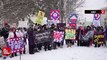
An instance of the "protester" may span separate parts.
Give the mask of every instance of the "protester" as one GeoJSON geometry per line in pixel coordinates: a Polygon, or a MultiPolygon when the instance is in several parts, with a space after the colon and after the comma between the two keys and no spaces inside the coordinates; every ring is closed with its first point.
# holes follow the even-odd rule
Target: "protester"
{"type": "MultiPolygon", "coordinates": [[[[24,49],[19,52],[21,54],[26,53],[26,47],[24,46],[27,44],[26,40],[28,37],[29,53],[30,54],[34,54],[36,52],[40,52],[43,48],[46,52],[47,50],[56,49],[60,47],[63,47],[64,43],[64,38],[66,42],[67,47],[72,47],[70,46],[74,45],[74,43],[73,39],[65,39],[66,33],[65,31],[67,29],[76,29],[74,28],[70,28],[68,27],[65,29],[65,27],[55,26],[57,25],[52,24],[50,28],[49,29],[48,25],[45,25],[35,24],[34,28],[33,25],[29,25],[31,26],[27,29],[25,28],[20,28],[16,29],[15,27],[12,27],[10,31],[9,29],[9,25],[6,23],[4,24],[5,26],[0,33],[0,40],[4,40],[5,41],[5,45],[1,45],[1,42],[0,45],[1,50],[4,47],[9,47],[7,46],[6,45],[6,41],[7,43],[9,39],[14,38],[16,39],[17,38],[25,39],[24,40],[23,39],[24,43],[22,42],[24,45],[23,44],[24,49]],[[55,41],[54,38],[54,31],[58,31],[58,33],[60,32],[64,32],[63,36],[64,34],[64,36],[61,41],[55,41]],[[42,35],[46,32],[50,33],[49,36],[48,38],[43,38],[48,36],[42,35]],[[36,36],[37,34],[39,38],[38,39],[40,40],[35,39],[37,38],[36,36]]],[[[99,47],[102,46],[105,42],[103,37],[104,35],[104,28],[102,26],[98,27],[91,26],[87,26],[85,30],[85,26],[81,26],[77,29],[76,30],[76,34],[77,46],[92,46],[93,42],[95,45],[95,47],[99,47]],[[98,38],[94,38],[99,35],[100,35],[100,39],[98,36],[98,38]]],[[[11,51],[11,57],[17,56],[19,54],[17,54],[18,52],[11,51]]],[[[105,34],[105,38],[107,41],[107,29],[106,27],[105,34]]],[[[71,32],[70,34],[72,34],[71,32]]]]}
{"type": "Polygon", "coordinates": [[[49,29],[50,31],[50,37],[51,45],[51,49],[56,49],[56,47],[53,41],[54,38],[53,37],[54,33],[53,32],[55,28],[55,25],[53,23],[49,29]]]}
{"type": "MultiPolygon", "coordinates": [[[[51,43],[50,45],[51,41],[49,36],[47,40],[45,40],[45,41],[43,45],[44,45],[44,50],[47,51],[47,50],[51,50],[51,43]]],[[[50,32],[49,29],[50,28],[46,25],[43,26],[43,31],[45,32],[46,31],[50,32]]]]}
{"type": "Polygon", "coordinates": [[[105,45],[107,48],[107,28],[105,28],[105,45]]]}
{"type": "Polygon", "coordinates": [[[24,43],[24,49],[23,53],[26,54],[26,50],[25,45],[27,45],[27,40],[26,42],[27,36],[27,32],[26,28],[23,28],[22,33],[23,33],[24,43]]]}
{"type": "MultiPolygon", "coordinates": [[[[41,41],[37,41],[38,43],[37,42],[37,47],[39,51],[42,50],[43,42],[41,41]]],[[[37,25],[39,26],[36,33],[38,34],[39,33],[43,32],[43,26],[41,25],[37,25]]]]}
{"type": "Polygon", "coordinates": [[[65,34],[66,37],[67,33],[69,33],[68,36],[69,38],[64,39],[67,40],[65,41],[67,46],[68,47],[72,47],[70,46],[74,45],[74,41],[72,40],[75,40],[70,38],[73,38],[69,35],[73,34],[71,32],[71,28],[67,28],[67,27],[66,28],[65,31],[66,31],[66,29],[68,29],[68,31],[69,32],[65,32],[65,34]]]}
{"type": "Polygon", "coordinates": [[[2,28],[2,32],[1,33],[4,38],[4,39],[6,43],[9,33],[10,25],[9,27],[8,23],[4,23],[4,27],[2,28]]]}
{"type": "MultiPolygon", "coordinates": [[[[3,48],[7,47],[5,42],[4,39],[4,38],[1,33],[1,29],[0,31],[0,50],[2,51],[3,48]]],[[[7,59],[5,58],[7,57],[2,55],[3,59],[7,59]]]]}
{"type": "Polygon", "coordinates": [[[33,25],[32,25],[28,28],[27,35],[28,33],[28,37],[29,49],[29,54],[34,54],[34,37],[33,33],[34,33],[33,25]]]}
{"type": "Polygon", "coordinates": [[[64,35],[61,42],[58,43],[59,47],[61,47],[62,48],[64,43],[65,35],[65,27],[58,26],[58,31],[60,32],[64,32],[64,35]]]}
{"type": "MultiPolygon", "coordinates": [[[[12,27],[14,28],[11,28],[11,30],[9,32],[8,40],[12,38],[16,38],[17,37],[16,32],[16,28],[12,27]]],[[[15,52],[10,52],[12,53],[11,56],[12,57],[17,56],[17,53],[15,52]]]]}
{"type": "MultiPolygon", "coordinates": [[[[61,43],[54,41],[54,37],[53,37],[52,41],[53,40],[52,46],[53,44],[53,49],[57,49],[58,46],[59,48],[60,44],[61,43]]],[[[53,31],[52,32],[52,36],[54,36],[54,32],[54,31],[58,31],[58,28],[55,24],[53,31]]]]}
{"type": "Polygon", "coordinates": [[[81,41],[83,33],[83,26],[82,28],[81,26],[77,29],[76,34],[77,46],[81,46],[81,41]]]}
{"type": "Polygon", "coordinates": [[[88,30],[86,34],[82,37],[84,46],[88,46],[89,48],[90,44],[90,43],[94,35],[94,31],[90,28],[92,27],[88,28],[88,30]]]}
{"type": "Polygon", "coordinates": [[[18,29],[19,36],[18,36],[21,40],[22,41],[24,42],[23,45],[24,49],[20,50],[20,54],[24,53],[25,54],[25,40],[26,40],[25,36],[26,34],[25,33],[27,32],[23,32],[25,31],[21,28],[18,29]]]}
{"type": "Polygon", "coordinates": [[[104,44],[104,33],[101,28],[102,27],[97,27],[97,29],[94,35],[96,36],[94,37],[95,39],[94,38],[95,47],[99,47],[104,44]]]}

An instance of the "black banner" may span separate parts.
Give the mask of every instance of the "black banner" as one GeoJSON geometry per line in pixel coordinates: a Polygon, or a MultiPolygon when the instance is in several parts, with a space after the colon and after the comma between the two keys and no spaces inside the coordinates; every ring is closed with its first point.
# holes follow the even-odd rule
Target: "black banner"
{"type": "Polygon", "coordinates": [[[34,33],[35,39],[35,44],[42,43],[49,41],[50,41],[49,37],[50,35],[50,31],[44,31],[42,32],[36,32],[34,33]]]}

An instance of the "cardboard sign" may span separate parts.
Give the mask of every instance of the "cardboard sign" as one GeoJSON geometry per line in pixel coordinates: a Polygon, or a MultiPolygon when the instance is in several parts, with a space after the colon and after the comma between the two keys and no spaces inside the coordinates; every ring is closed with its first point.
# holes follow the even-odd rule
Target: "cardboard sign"
{"type": "Polygon", "coordinates": [[[66,32],[65,39],[70,39],[75,40],[76,36],[76,30],[74,29],[66,29],[65,32],[66,32]]]}
{"type": "Polygon", "coordinates": [[[24,42],[24,38],[10,38],[7,43],[9,48],[11,49],[11,53],[23,51],[24,49],[24,44],[25,46],[24,42]]]}

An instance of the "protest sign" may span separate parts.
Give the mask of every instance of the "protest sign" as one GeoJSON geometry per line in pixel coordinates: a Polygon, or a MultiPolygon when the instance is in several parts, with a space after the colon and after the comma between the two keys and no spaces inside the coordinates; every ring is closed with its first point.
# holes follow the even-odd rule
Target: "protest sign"
{"type": "Polygon", "coordinates": [[[60,31],[54,31],[54,35],[53,38],[54,36],[54,41],[57,42],[61,42],[63,40],[64,36],[64,32],[60,31]]]}
{"type": "Polygon", "coordinates": [[[104,42],[104,33],[100,34],[95,34],[94,37],[94,42],[97,42],[99,44],[103,44],[104,42]]]}
{"type": "Polygon", "coordinates": [[[76,30],[74,29],[66,29],[65,32],[66,32],[65,37],[65,39],[71,39],[75,40],[76,32],[76,30]]]}
{"type": "Polygon", "coordinates": [[[7,41],[8,46],[11,50],[11,53],[18,52],[20,52],[24,50],[24,44],[25,46],[24,42],[24,38],[12,38],[8,39],[8,43],[7,41]]]}
{"type": "Polygon", "coordinates": [[[50,32],[48,31],[45,31],[41,32],[36,32],[34,33],[35,37],[35,44],[42,43],[48,41],[49,41],[50,32]]]}

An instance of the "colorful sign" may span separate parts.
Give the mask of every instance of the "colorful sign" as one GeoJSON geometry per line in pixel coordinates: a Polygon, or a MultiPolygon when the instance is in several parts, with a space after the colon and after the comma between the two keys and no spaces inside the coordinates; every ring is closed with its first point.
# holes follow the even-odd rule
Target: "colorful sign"
{"type": "Polygon", "coordinates": [[[24,51],[24,46],[25,46],[24,42],[24,38],[10,38],[10,40],[9,38],[7,43],[9,48],[11,49],[11,53],[17,52],[24,51]]]}
{"type": "Polygon", "coordinates": [[[54,36],[54,41],[57,42],[61,42],[63,40],[64,36],[64,32],[60,31],[54,31],[54,35],[53,38],[54,36]]]}
{"type": "Polygon", "coordinates": [[[36,19],[36,23],[38,24],[42,24],[43,22],[43,17],[38,16],[36,19]]]}
{"type": "Polygon", "coordinates": [[[36,19],[36,23],[38,24],[42,24],[43,22],[43,18],[45,14],[44,12],[40,11],[39,10],[38,15],[36,19]]]}
{"type": "Polygon", "coordinates": [[[60,20],[60,10],[51,10],[50,13],[50,20],[60,20]]]}
{"type": "Polygon", "coordinates": [[[5,48],[3,48],[2,51],[2,55],[6,56],[11,54],[11,49],[7,47],[5,48]]]}
{"type": "Polygon", "coordinates": [[[76,36],[76,30],[74,29],[66,29],[65,31],[66,35],[65,33],[65,39],[70,39],[75,40],[76,36]]]}
{"type": "Polygon", "coordinates": [[[72,14],[72,16],[71,14],[68,22],[69,24],[69,27],[76,28],[77,18],[78,18],[76,14],[72,14]]]}
{"type": "Polygon", "coordinates": [[[104,33],[100,34],[95,34],[94,37],[94,42],[97,42],[99,44],[103,44],[104,42],[104,33]]]}
{"type": "Polygon", "coordinates": [[[100,14],[94,14],[94,18],[95,20],[99,20],[101,16],[100,14]]]}
{"type": "Polygon", "coordinates": [[[93,23],[93,24],[95,27],[100,26],[101,26],[100,19],[101,15],[99,14],[94,14],[93,23]]]}
{"type": "Polygon", "coordinates": [[[44,17],[45,15],[46,14],[42,11],[39,11],[38,14],[38,16],[44,17]]]}
{"type": "Polygon", "coordinates": [[[77,18],[78,18],[76,14],[72,14],[69,19],[69,24],[74,24],[72,23],[76,24],[77,18]]]}

